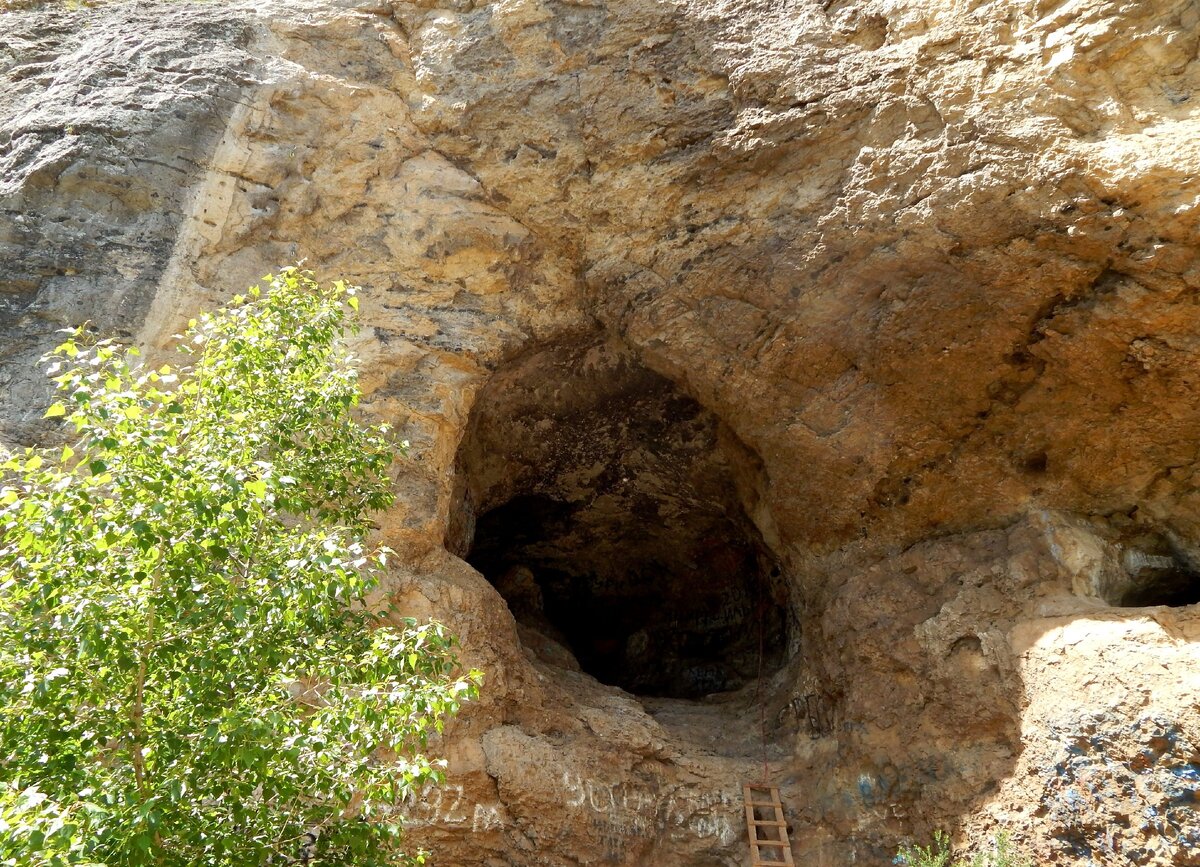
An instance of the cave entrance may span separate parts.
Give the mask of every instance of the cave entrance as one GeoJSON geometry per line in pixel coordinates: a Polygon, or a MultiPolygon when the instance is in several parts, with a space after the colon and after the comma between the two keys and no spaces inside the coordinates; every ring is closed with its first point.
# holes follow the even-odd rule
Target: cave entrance
{"type": "Polygon", "coordinates": [[[758,461],[714,417],[667,379],[647,369],[618,341],[606,340],[579,347],[555,347],[527,355],[495,374],[477,398],[457,460],[456,496],[447,545],[487,577],[505,599],[518,624],[569,649],[582,669],[601,681],[640,695],[693,699],[741,687],[760,673],[770,673],[780,666],[786,645],[783,585],[777,564],[742,505],[753,494],[758,461]]]}
{"type": "Polygon", "coordinates": [[[1151,551],[1127,549],[1122,560],[1128,579],[1115,600],[1110,600],[1120,607],[1185,606],[1200,603],[1200,573],[1182,556],[1168,544],[1164,543],[1151,551]]]}

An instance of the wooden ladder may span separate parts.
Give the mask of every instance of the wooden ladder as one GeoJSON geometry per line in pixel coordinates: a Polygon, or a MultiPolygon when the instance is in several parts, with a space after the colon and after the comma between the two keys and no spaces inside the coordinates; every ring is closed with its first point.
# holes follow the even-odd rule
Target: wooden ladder
{"type": "Polygon", "coordinates": [[[748,784],[743,786],[744,798],[752,867],[794,867],[789,838],[778,787],[762,784],[748,784]]]}

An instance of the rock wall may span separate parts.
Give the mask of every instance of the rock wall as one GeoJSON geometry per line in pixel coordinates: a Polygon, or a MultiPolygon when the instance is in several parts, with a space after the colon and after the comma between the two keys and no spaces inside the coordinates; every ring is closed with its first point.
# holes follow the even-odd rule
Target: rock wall
{"type": "Polygon", "coordinates": [[[1200,864],[1200,707],[1199,596],[1197,216],[1200,209],[1200,6],[1193,0],[442,0],[269,0],[260,4],[115,3],[75,10],[35,3],[0,14],[0,439],[11,444],[57,435],[39,417],[49,395],[34,363],[59,327],[84,321],[161,350],[185,319],[291,260],[364,286],[361,354],[371,413],[397,424],[414,449],[396,471],[402,504],[382,521],[386,541],[403,554],[389,589],[413,612],[449,620],[488,677],[485,697],[449,732],[450,786],[412,805],[413,834],[449,865],[740,864],[746,859],[738,789],[767,763],[784,792],[798,862],[887,864],[898,840],[945,827],[975,845],[1003,827],[1040,863],[1200,864]],[[502,595],[465,561],[474,531],[463,497],[473,418],[531,355],[554,347],[615,344],[705,412],[730,481],[698,508],[739,512],[780,574],[768,595],[789,659],[739,692],[696,702],[632,696],[586,675],[556,624],[516,623],[502,595]]]}

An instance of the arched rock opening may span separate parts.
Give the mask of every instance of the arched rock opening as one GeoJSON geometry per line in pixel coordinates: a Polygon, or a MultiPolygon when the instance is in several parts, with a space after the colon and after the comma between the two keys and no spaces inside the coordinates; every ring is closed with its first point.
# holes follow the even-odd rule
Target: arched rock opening
{"type": "Polygon", "coordinates": [[[1182,606],[1200,603],[1200,573],[1178,552],[1163,544],[1157,550],[1147,551],[1127,548],[1122,559],[1128,578],[1114,601],[1119,607],[1182,606]]]}
{"type": "Polygon", "coordinates": [[[1133,513],[1112,515],[1103,520],[1086,521],[1078,526],[1084,531],[1085,547],[1090,551],[1091,566],[1083,572],[1082,592],[1118,608],[1136,608],[1161,606],[1182,607],[1200,603],[1200,551],[1173,532],[1146,521],[1135,520],[1133,513]]]}
{"type": "Polygon", "coordinates": [[[557,346],[524,356],[495,374],[477,398],[457,460],[456,499],[447,544],[488,578],[505,599],[518,622],[569,648],[585,672],[636,694],[688,698],[737,688],[780,665],[786,644],[785,594],[779,568],[742,504],[754,491],[755,458],[707,411],[667,379],[647,369],[622,343],[606,340],[579,347],[557,346]]]}

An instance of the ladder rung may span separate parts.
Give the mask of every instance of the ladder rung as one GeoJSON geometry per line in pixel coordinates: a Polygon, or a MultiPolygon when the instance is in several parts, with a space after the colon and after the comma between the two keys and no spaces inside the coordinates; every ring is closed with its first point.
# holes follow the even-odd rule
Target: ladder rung
{"type": "Polygon", "coordinates": [[[763,784],[743,784],[743,790],[752,867],[794,867],[786,821],[777,786],[763,784]],[[778,839],[761,839],[758,828],[778,829],[778,839]],[[770,809],[775,818],[771,819],[756,818],[756,810],[765,812],[770,809]],[[760,798],[765,795],[772,800],[766,801],[755,800],[756,796],[760,798]]]}

